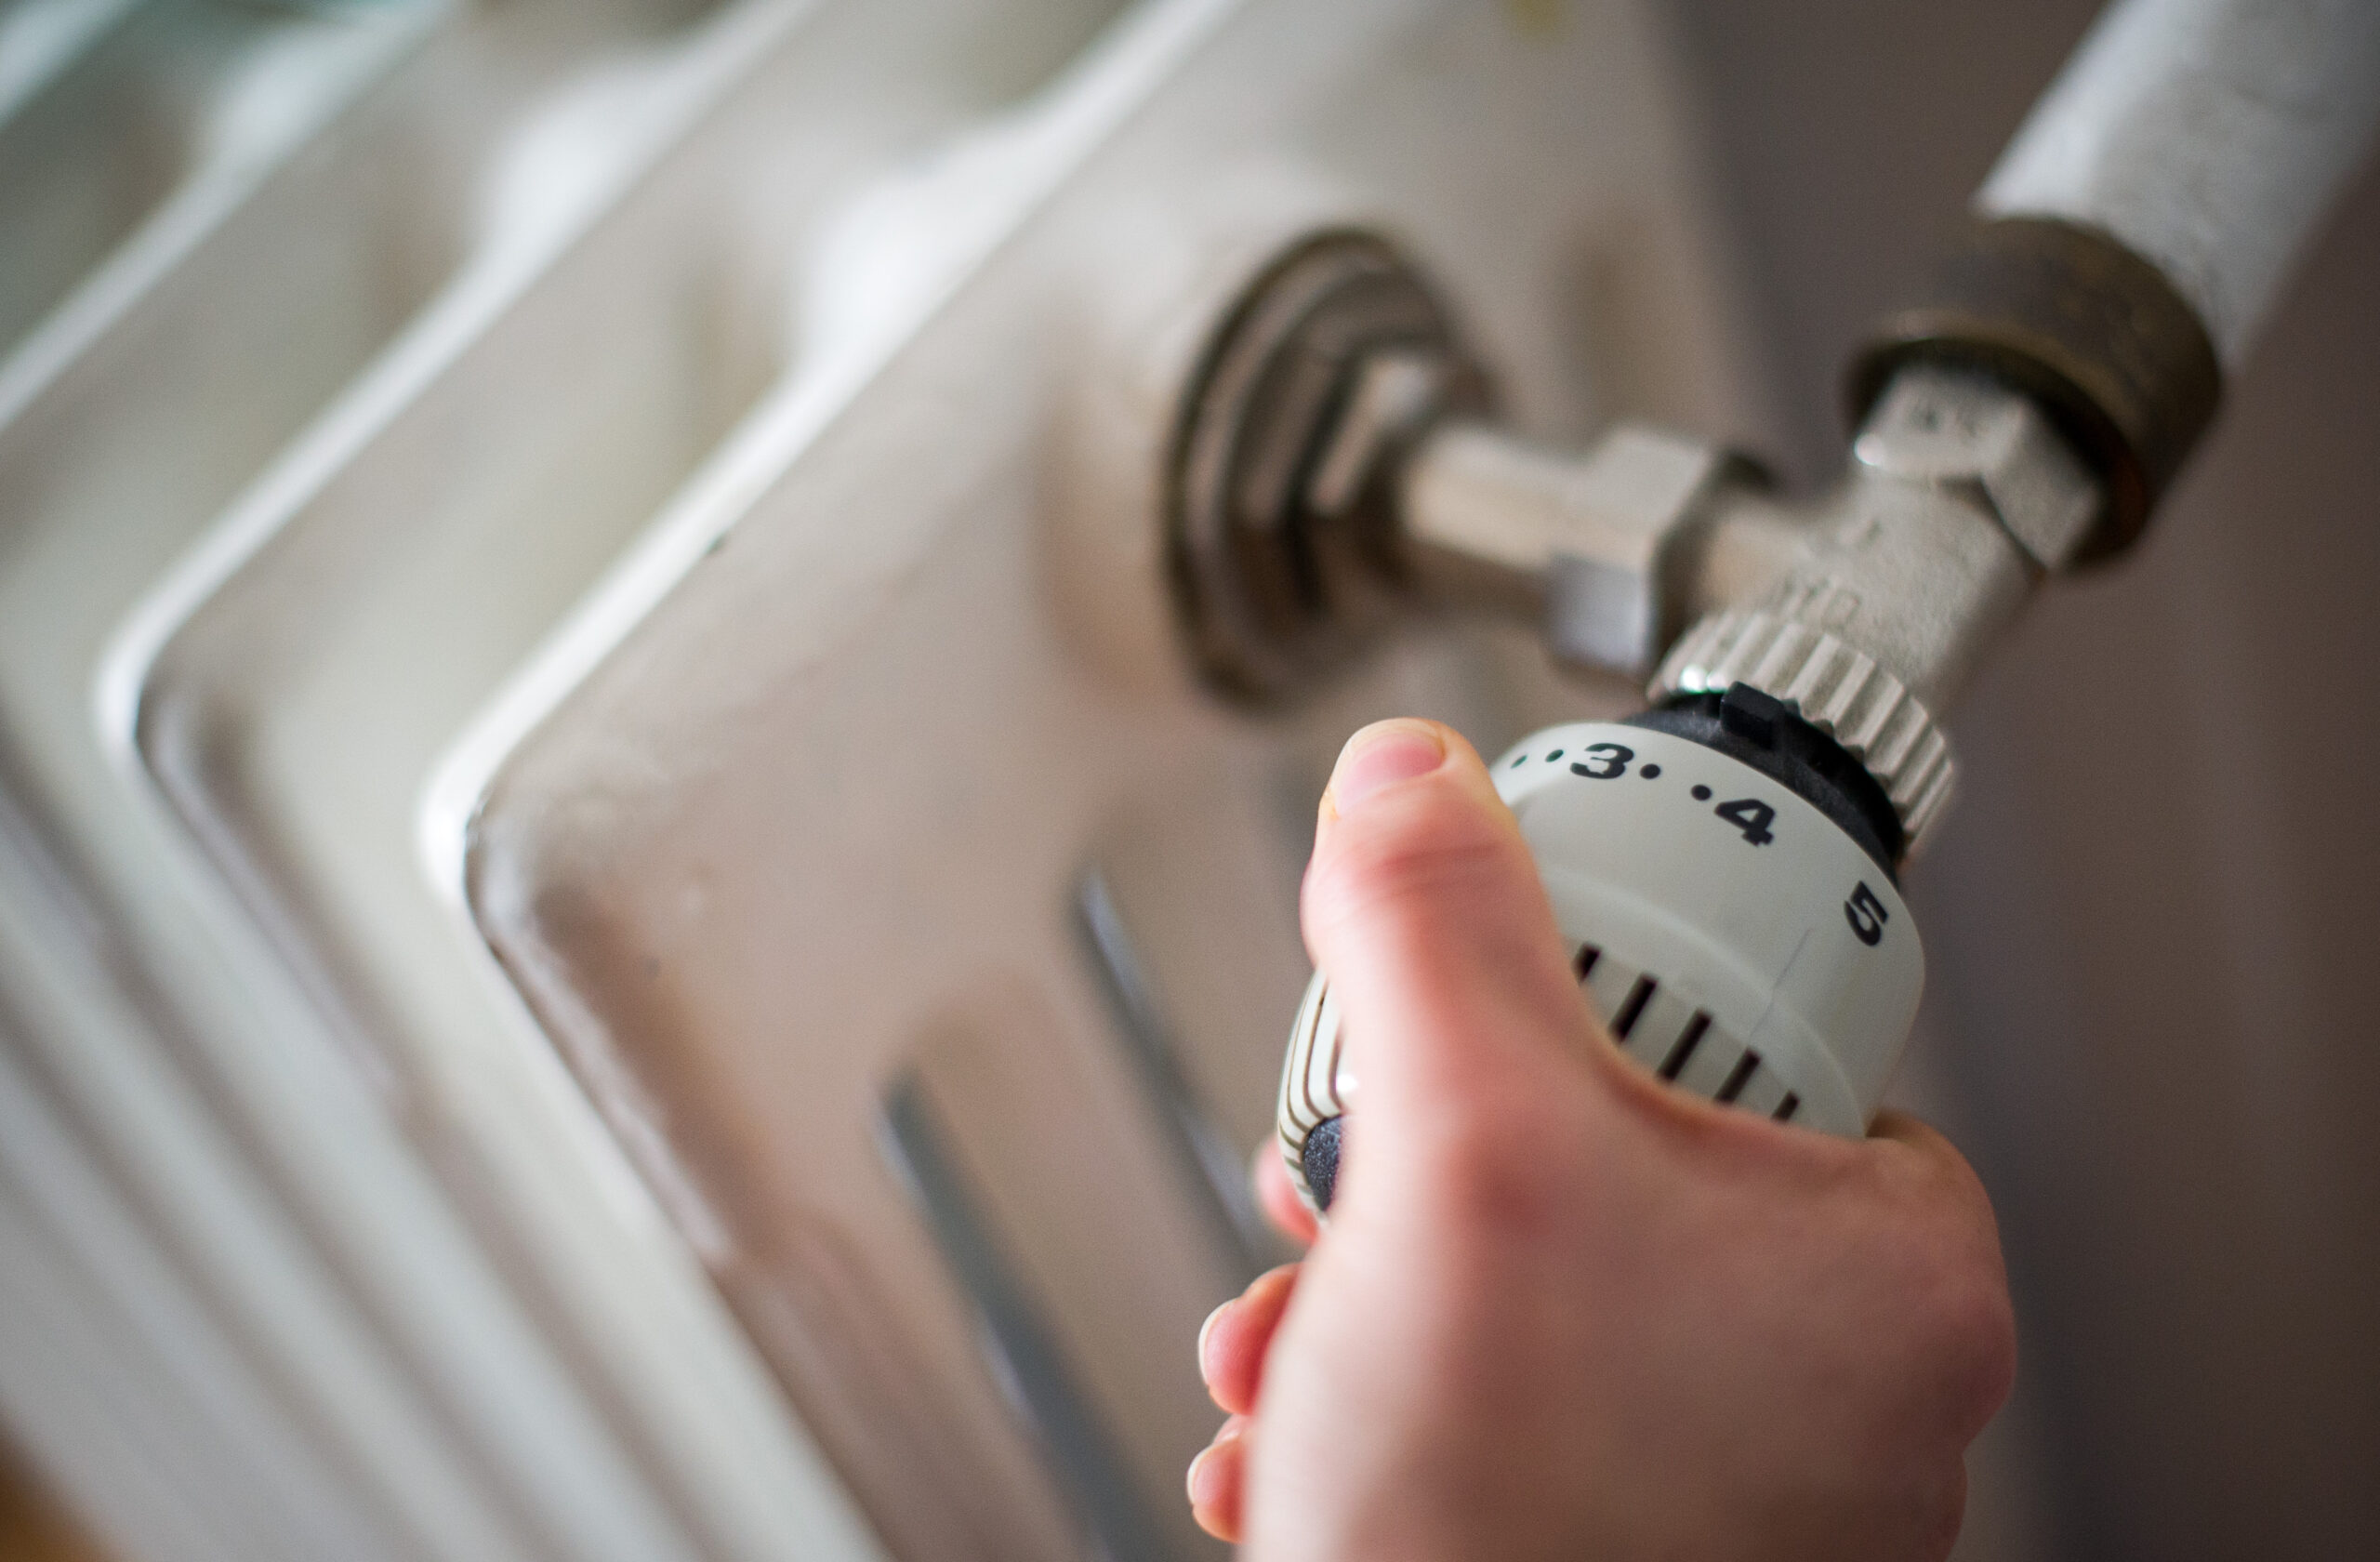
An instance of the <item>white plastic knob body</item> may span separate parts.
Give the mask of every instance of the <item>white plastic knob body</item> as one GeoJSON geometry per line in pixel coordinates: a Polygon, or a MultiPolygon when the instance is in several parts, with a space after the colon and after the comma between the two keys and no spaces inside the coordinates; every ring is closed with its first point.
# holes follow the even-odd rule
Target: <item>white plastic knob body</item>
{"type": "MultiPolygon", "coordinates": [[[[1581,983],[1615,1042],[1633,1060],[1693,1093],[1844,1137],[1864,1134],[1902,1052],[1923,988],[1924,955],[1916,927],[1888,872],[1818,806],[1752,766],[1684,736],[1618,723],[1574,723],[1539,732],[1495,761],[1493,774],[1530,847],[1581,983]]],[[[1355,1084],[1325,973],[1316,972],[1293,1026],[1279,1100],[1278,1144],[1301,1194],[1319,1206],[1306,1173],[1308,1137],[1347,1110],[1355,1084]]]]}

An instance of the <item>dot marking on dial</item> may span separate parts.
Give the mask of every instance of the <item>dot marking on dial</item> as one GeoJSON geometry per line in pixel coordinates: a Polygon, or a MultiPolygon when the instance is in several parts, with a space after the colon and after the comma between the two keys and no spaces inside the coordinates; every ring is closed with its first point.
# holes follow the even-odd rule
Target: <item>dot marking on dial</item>
{"type": "Polygon", "coordinates": [[[1690,794],[1695,801],[1700,801],[1709,800],[1712,794],[1711,789],[1708,786],[1697,785],[1691,788],[1690,794]]]}
{"type": "Polygon", "coordinates": [[[1546,756],[1547,762],[1551,763],[1560,761],[1566,751],[1562,749],[1555,749],[1546,756]]]}
{"type": "Polygon", "coordinates": [[[1639,774],[1646,779],[1656,779],[1661,774],[1661,767],[1656,763],[1647,763],[1640,768],[1639,774]]]}

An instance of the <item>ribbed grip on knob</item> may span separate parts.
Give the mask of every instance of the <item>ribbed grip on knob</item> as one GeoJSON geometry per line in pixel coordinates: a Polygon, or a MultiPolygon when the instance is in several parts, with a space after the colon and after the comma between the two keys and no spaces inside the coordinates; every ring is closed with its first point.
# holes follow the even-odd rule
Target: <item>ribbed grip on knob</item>
{"type": "Polygon", "coordinates": [[[1947,739],[1931,714],[1904,685],[1870,656],[1818,628],[1762,611],[1739,610],[1710,615],[1683,635],[1657,673],[1649,692],[1655,703],[1680,694],[1722,693],[1740,682],[1792,707],[1805,721],[1825,732],[1868,769],[1888,796],[1914,852],[1952,795],[1956,770],[1947,739]]]}

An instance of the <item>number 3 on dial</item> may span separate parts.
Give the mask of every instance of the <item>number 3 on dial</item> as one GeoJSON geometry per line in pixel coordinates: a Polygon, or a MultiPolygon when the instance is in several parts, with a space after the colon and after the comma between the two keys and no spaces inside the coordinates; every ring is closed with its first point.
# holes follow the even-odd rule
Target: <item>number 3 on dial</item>
{"type": "Polygon", "coordinates": [[[1604,741],[1591,746],[1580,751],[1586,760],[1593,762],[1573,762],[1569,768],[1574,774],[1595,779],[1613,779],[1625,774],[1629,764],[1635,757],[1633,749],[1620,744],[1604,741]]]}

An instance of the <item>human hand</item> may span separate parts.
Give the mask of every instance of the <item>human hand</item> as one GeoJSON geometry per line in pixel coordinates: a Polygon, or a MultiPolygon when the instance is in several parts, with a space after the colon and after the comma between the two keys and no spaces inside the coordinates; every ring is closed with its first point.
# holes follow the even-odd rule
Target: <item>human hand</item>
{"type": "MultiPolygon", "coordinates": [[[[1324,799],[1302,907],[1308,949],[1330,976],[1362,1094],[1352,1111],[1329,1223],[1303,1263],[1267,1274],[1213,1317],[1200,1337],[1201,1371],[1228,1421],[1190,1473],[1198,1520],[1260,1561],[1630,1557],[1941,1558],[1955,1538],[1964,1502],[1964,1450],[2005,1397],[2014,1370],[2014,1328],[1994,1219],[1964,1158],[1930,1128],[1887,1112],[1864,1142],[1843,1141],[1707,1103],[1660,1084],[1622,1058],[1582,998],[1526,844],[1474,750],[1442,725],[1395,721],[1351,739],[1324,799]]],[[[1300,1235],[1314,1237],[1276,1157],[1259,1177],[1265,1205],[1300,1235]]]]}

